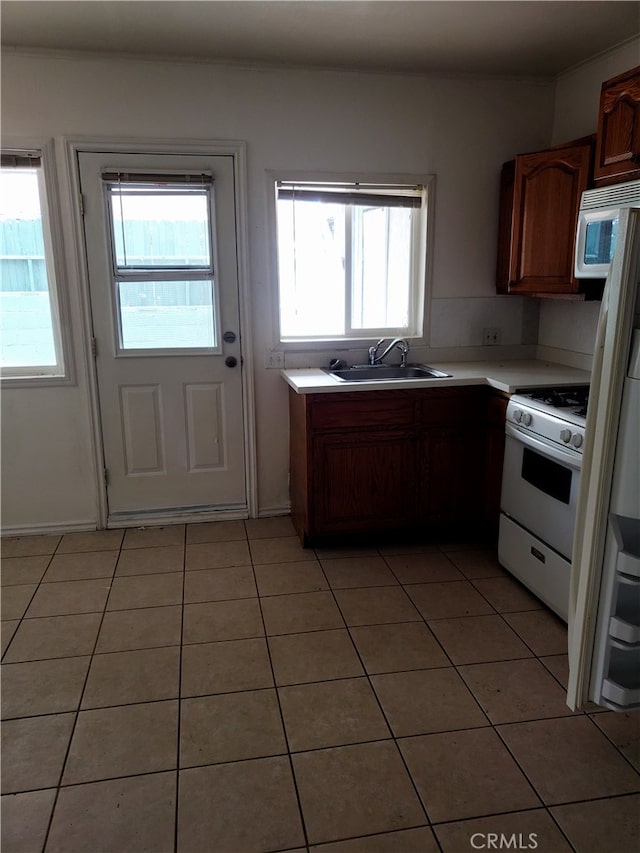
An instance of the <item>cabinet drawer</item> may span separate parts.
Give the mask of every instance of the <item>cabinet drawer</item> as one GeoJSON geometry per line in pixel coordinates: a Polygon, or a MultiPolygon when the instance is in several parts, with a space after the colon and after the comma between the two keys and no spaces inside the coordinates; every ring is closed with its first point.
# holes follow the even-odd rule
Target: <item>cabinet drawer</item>
{"type": "Polygon", "coordinates": [[[337,428],[357,428],[370,427],[409,426],[413,424],[415,404],[413,395],[406,392],[363,392],[354,394],[314,395],[309,401],[309,419],[312,429],[329,430],[337,428]]]}
{"type": "Polygon", "coordinates": [[[486,389],[482,387],[476,388],[454,388],[437,391],[424,392],[420,402],[420,422],[425,425],[434,424],[459,424],[472,421],[484,422],[486,406],[486,389]]]}

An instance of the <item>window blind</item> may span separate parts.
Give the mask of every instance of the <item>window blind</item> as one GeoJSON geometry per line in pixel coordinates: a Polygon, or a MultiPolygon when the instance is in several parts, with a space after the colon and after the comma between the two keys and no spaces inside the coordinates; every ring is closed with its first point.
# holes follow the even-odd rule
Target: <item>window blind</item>
{"type": "Polygon", "coordinates": [[[278,182],[277,189],[277,196],[278,200],[304,201],[363,206],[420,208],[423,202],[421,186],[388,186],[352,184],[348,185],[304,184],[297,184],[286,182],[278,182]]]}
{"type": "Polygon", "coordinates": [[[190,185],[194,186],[209,185],[213,185],[213,175],[205,173],[177,174],[153,173],[102,172],[102,178],[105,183],[116,184],[123,183],[141,185],[149,184],[158,185],[190,185]]]}
{"type": "Polygon", "coordinates": [[[3,152],[0,156],[0,166],[3,168],[37,168],[41,166],[42,158],[40,152],[30,152],[8,153],[3,152]]]}

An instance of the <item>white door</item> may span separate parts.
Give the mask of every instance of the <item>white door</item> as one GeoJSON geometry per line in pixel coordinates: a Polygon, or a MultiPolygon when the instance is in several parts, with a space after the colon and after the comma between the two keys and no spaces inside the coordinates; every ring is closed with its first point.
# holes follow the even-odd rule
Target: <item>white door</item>
{"type": "Polygon", "coordinates": [[[245,479],[244,438],[234,192],[234,164],[232,156],[92,153],[79,153],[79,161],[102,436],[106,472],[109,521],[115,522],[204,510],[229,510],[241,514],[247,505],[245,479]]]}

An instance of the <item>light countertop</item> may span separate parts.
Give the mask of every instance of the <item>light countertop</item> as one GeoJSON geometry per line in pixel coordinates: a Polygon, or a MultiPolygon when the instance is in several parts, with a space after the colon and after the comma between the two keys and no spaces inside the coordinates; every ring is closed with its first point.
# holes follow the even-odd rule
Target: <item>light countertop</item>
{"type": "Polygon", "coordinates": [[[319,368],[285,369],[280,373],[297,394],[322,393],[333,393],[375,390],[390,390],[412,388],[434,388],[484,384],[508,393],[538,387],[589,384],[591,375],[588,371],[550,362],[534,360],[506,360],[493,362],[447,362],[443,363],[429,362],[429,366],[449,374],[448,378],[403,380],[343,381],[331,376],[319,368]]]}

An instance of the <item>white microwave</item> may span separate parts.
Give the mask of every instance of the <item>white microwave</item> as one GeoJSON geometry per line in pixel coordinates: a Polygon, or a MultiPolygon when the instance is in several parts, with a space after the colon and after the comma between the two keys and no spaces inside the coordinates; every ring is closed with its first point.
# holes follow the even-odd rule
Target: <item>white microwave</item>
{"type": "Polygon", "coordinates": [[[578,217],[575,262],[575,278],[606,278],[615,248],[620,207],[640,207],[640,180],[586,191],[582,193],[581,202],[578,217]]]}

